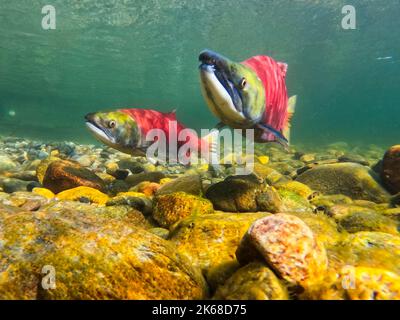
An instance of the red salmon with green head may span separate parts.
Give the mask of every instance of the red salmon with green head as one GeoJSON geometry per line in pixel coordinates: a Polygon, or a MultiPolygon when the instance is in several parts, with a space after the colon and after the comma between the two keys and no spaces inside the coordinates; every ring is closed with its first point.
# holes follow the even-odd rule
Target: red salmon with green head
{"type": "Polygon", "coordinates": [[[256,56],[239,63],[233,61],[213,51],[205,50],[199,55],[200,65],[201,87],[203,95],[211,111],[222,122],[218,125],[218,129],[225,125],[235,129],[254,129],[255,137],[255,142],[266,142],[275,141],[287,147],[289,141],[290,119],[294,112],[296,97],[288,98],[286,83],[287,64],[278,62],[267,56],[256,56]]]}
{"type": "Polygon", "coordinates": [[[85,117],[86,125],[89,130],[98,140],[111,147],[124,153],[130,154],[134,156],[146,156],[146,150],[155,142],[152,138],[148,140],[146,139],[151,130],[155,129],[163,132],[165,136],[167,145],[167,151],[170,147],[169,142],[176,143],[177,152],[184,144],[192,150],[198,150],[199,153],[207,154],[208,145],[205,140],[198,138],[197,134],[192,130],[185,130],[187,128],[177,120],[175,112],[165,113],[154,110],[135,108],[128,108],[126,109],[119,109],[114,111],[89,113],[85,117]]]}

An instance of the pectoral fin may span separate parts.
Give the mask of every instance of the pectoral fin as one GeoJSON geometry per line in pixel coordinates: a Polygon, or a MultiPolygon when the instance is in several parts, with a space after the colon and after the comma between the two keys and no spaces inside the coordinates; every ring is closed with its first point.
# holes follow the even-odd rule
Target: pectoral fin
{"type": "Polygon", "coordinates": [[[258,124],[257,127],[269,133],[273,134],[276,139],[276,143],[277,142],[287,149],[289,147],[289,143],[288,141],[282,133],[266,124],[258,124]]]}

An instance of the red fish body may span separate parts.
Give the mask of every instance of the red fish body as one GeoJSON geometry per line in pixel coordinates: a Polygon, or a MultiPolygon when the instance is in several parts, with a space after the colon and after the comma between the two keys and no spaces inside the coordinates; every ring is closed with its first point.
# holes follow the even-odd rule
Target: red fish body
{"type": "Polygon", "coordinates": [[[205,140],[199,138],[197,134],[190,130],[186,130],[185,135],[185,140],[179,138],[180,134],[186,129],[189,129],[176,119],[176,113],[174,112],[165,113],[149,109],[143,109],[131,108],[129,109],[121,109],[120,111],[130,116],[134,120],[135,120],[140,131],[141,141],[141,146],[146,147],[150,142],[150,144],[154,141],[145,141],[146,137],[152,129],[156,129],[161,130],[165,135],[167,143],[176,143],[178,149],[185,144],[189,144],[191,148],[197,148],[198,152],[206,150],[208,146],[205,140]]]}
{"type": "MultiPolygon", "coordinates": [[[[261,122],[281,132],[283,132],[288,127],[290,118],[288,110],[288,96],[286,82],[287,64],[275,61],[273,58],[266,56],[255,56],[243,62],[242,63],[254,70],[264,85],[265,93],[265,110],[261,122]]],[[[270,133],[267,133],[267,140],[274,140],[274,135],[270,133]]]]}

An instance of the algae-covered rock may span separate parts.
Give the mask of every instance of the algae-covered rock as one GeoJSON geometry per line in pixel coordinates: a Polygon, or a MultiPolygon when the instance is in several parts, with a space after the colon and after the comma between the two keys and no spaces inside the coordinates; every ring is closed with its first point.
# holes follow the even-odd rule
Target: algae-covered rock
{"type": "Polygon", "coordinates": [[[343,240],[347,235],[346,233],[340,232],[339,227],[335,221],[324,214],[305,212],[294,212],[286,214],[293,215],[301,219],[312,231],[317,240],[327,248],[334,246],[339,242],[343,240]]]}
{"type": "Polygon", "coordinates": [[[280,280],[276,276],[265,264],[257,262],[253,262],[241,268],[230,277],[223,286],[219,287],[213,298],[220,300],[288,300],[288,295],[287,290],[280,280]]]}
{"type": "Polygon", "coordinates": [[[45,212],[41,211],[25,213],[23,212],[12,214],[0,211],[0,222],[2,227],[0,259],[2,266],[0,277],[0,295],[2,299],[200,299],[206,297],[207,289],[201,274],[196,268],[192,267],[186,258],[180,254],[172,244],[140,228],[134,226],[125,221],[104,218],[96,214],[65,209],[57,210],[49,209],[45,212]],[[46,274],[42,274],[42,270],[53,270],[55,274],[55,289],[45,290],[42,286],[42,281],[46,274]]]}
{"type": "Polygon", "coordinates": [[[126,178],[125,181],[130,187],[133,187],[137,185],[142,182],[146,182],[144,181],[159,183],[161,179],[165,178],[165,174],[161,172],[156,171],[154,172],[144,172],[136,174],[131,175],[126,178]]]}
{"type": "Polygon", "coordinates": [[[306,185],[301,183],[297,181],[285,181],[287,182],[282,182],[275,184],[277,185],[273,186],[279,190],[282,190],[291,191],[298,194],[304,198],[307,199],[314,193],[313,190],[306,185]]]}
{"type": "MultiPolygon", "coordinates": [[[[286,214],[276,214],[258,220],[250,227],[245,236],[236,253],[238,257],[250,257],[247,252],[256,250],[263,258],[268,265],[272,268],[284,279],[293,284],[299,284],[303,286],[309,286],[320,281],[326,271],[328,262],[326,252],[324,247],[317,239],[310,228],[299,218],[295,216],[286,214]]],[[[243,263],[244,258],[238,258],[243,263]]]]}
{"type": "Polygon", "coordinates": [[[88,187],[77,187],[72,189],[66,190],[61,192],[56,195],[57,199],[62,200],[78,201],[86,199],[91,203],[95,203],[101,205],[105,205],[109,199],[109,197],[105,194],[96,189],[95,189],[88,187]]]}
{"type": "Polygon", "coordinates": [[[9,171],[14,169],[18,166],[17,165],[11,158],[6,155],[0,155],[0,173],[9,171]]]}
{"type": "Polygon", "coordinates": [[[272,168],[268,166],[257,163],[254,163],[254,174],[261,178],[265,180],[268,184],[273,185],[276,183],[289,180],[286,177],[279,172],[272,168]]]}
{"type": "Polygon", "coordinates": [[[281,212],[311,212],[313,209],[309,202],[302,196],[295,192],[285,189],[279,189],[278,192],[282,201],[281,208],[281,212]]]}
{"type": "Polygon", "coordinates": [[[395,194],[400,192],[400,145],[397,145],[390,148],[386,153],[383,160],[382,164],[382,168],[381,175],[383,182],[390,192],[395,194]]]}
{"type": "Polygon", "coordinates": [[[339,272],[348,266],[359,266],[382,269],[388,270],[400,274],[400,237],[391,234],[380,232],[369,232],[365,231],[352,234],[344,238],[334,246],[331,246],[328,250],[328,256],[331,273],[339,272]]]}
{"type": "Polygon", "coordinates": [[[169,231],[168,229],[160,228],[152,228],[148,231],[164,239],[168,239],[169,235],[169,231]]]}
{"type": "Polygon", "coordinates": [[[140,211],[147,216],[152,213],[153,207],[152,201],[148,197],[141,193],[135,192],[122,192],[108,201],[105,205],[113,207],[111,206],[127,205],[140,211]]]}
{"type": "Polygon", "coordinates": [[[280,212],[283,208],[283,203],[281,198],[278,192],[272,187],[267,187],[263,192],[256,195],[257,209],[261,211],[267,211],[265,212],[275,213],[280,212]]]}
{"type": "Polygon", "coordinates": [[[306,294],[303,298],[323,300],[400,300],[400,275],[384,269],[363,267],[352,267],[351,266],[342,269],[338,274],[336,280],[329,285],[326,284],[314,292],[306,294]]]}
{"type": "Polygon", "coordinates": [[[71,189],[82,186],[88,187],[104,191],[105,187],[104,183],[96,174],[89,170],[83,167],[77,163],[72,161],[62,160],[57,160],[59,161],[54,161],[48,164],[43,180],[43,186],[48,189],[55,193],[59,193],[65,190],[71,189]]]}
{"type": "Polygon", "coordinates": [[[211,200],[216,210],[220,210],[228,212],[253,212],[258,211],[257,197],[266,187],[259,178],[254,175],[249,175],[247,176],[230,176],[223,181],[215,184],[209,187],[206,192],[206,197],[211,200]]]}
{"type": "Polygon", "coordinates": [[[341,194],[346,195],[354,199],[358,199],[367,200],[379,203],[388,202],[389,198],[389,194],[379,183],[378,178],[374,172],[369,168],[358,164],[350,163],[338,163],[336,164],[327,164],[317,166],[299,175],[296,180],[307,185],[312,189],[327,194],[341,194]]]}
{"type": "Polygon", "coordinates": [[[28,192],[14,192],[16,193],[8,194],[4,194],[4,195],[0,197],[0,203],[1,203],[8,206],[18,207],[22,207],[26,204],[30,202],[33,203],[35,202],[40,204],[40,206],[45,205],[49,202],[48,199],[40,195],[34,193],[28,192]]]}
{"type": "Polygon", "coordinates": [[[239,214],[233,213],[218,212],[213,214],[191,216],[179,222],[171,231],[169,239],[174,243],[179,251],[187,254],[191,259],[192,264],[201,268],[206,276],[210,285],[214,287],[218,284],[222,284],[239,266],[235,256],[235,252],[242,238],[252,223],[256,220],[269,215],[266,213],[243,213],[239,214]]]}
{"type": "Polygon", "coordinates": [[[168,228],[177,222],[191,215],[200,215],[209,214],[214,212],[212,203],[209,200],[182,192],[176,192],[178,193],[167,194],[156,197],[154,201],[153,218],[163,227],[168,228]]]}
{"type": "Polygon", "coordinates": [[[203,192],[201,177],[198,175],[185,175],[185,176],[175,179],[162,185],[162,187],[157,191],[156,196],[161,195],[173,193],[178,192],[183,192],[194,195],[201,196],[203,192]]]}
{"type": "Polygon", "coordinates": [[[8,178],[1,181],[0,182],[0,186],[3,190],[3,191],[7,193],[11,193],[21,191],[27,191],[27,186],[28,186],[30,182],[28,181],[21,180],[12,178],[8,178]]]}
{"type": "Polygon", "coordinates": [[[338,224],[344,229],[348,232],[353,233],[363,231],[372,231],[383,232],[398,235],[398,222],[380,213],[372,211],[368,212],[361,210],[360,211],[348,214],[338,219],[338,224]]]}

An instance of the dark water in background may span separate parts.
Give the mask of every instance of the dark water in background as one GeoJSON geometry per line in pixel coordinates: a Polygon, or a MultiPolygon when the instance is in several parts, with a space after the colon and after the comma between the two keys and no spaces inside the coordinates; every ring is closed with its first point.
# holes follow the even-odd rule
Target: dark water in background
{"type": "Polygon", "coordinates": [[[240,61],[257,54],[266,54],[289,64],[287,84],[291,95],[296,93],[299,98],[292,129],[292,142],[306,144],[325,143],[343,140],[355,144],[379,143],[385,146],[399,142],[400,124],[399,83],[400,75],[400,0],[350,0],[357,10],[357,30],[345,30],[341,29],[342,7],[348,1],[328,0],[321,1],[311,0],[112,0],[56,0],[50,1],[24,0],[12,1],[0,0],[0,135],[10,134],[52,140],[73,140],[79,142],[95,142],[84,127],[83,116],[88,112],[125,106],[152,108],[167,111],[178,107],[178,118],[187,125],[198,129],[212,127],[217,121],[208,110],[200,93],[197,56],[202,49],[209,48],[240,61]],[[41,8],[48,3],[56,7],[57,13],[57,30],[44,31],[41,27],[41,8]],[[393,57],[389,59],[376,59],[381,57],[393,57]]]}

